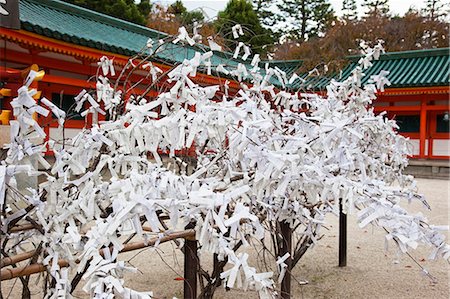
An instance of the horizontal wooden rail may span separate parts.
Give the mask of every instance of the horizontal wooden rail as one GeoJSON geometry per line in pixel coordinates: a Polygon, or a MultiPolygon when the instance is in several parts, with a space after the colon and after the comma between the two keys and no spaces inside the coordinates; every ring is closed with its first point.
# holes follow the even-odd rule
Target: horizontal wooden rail
{"type": "MultiPolygon", "coordinates": [[[[161,238],[156,237],[151,239],[147,242],[136,242],[132,243],[124,244],[124,248],[119,252],[121,253],[141,249],[147,247],[152,246],[158,242],[163,243],[177,239],[182,238],[191,238],[195,237],[195,229],[187,229],[187,230],[171,233],[161,238]]],[[[47,267],[42,264],[38,263],[27,266],[9,269],[1,269],[0,281],[12,279],[23,276],[27,276],[38,273],[46,271],[47,267]]],[[[67,267],[69,264],[69,262],[65,260],[59,260],[58,263],[60,267],[67,267]]],[[[31,254],[30,257],[34,255],[34,250],[23,254],[21,258],[27,254],[31,254]]],[[[99,250],[99,254],[103,255],[103,251],[99,250]]],[[[75,263],[79,263],[78,259],[75,263]]],[[[22,259],[25,260],[26,258],[22,259]]]]}
{"type": "Polygon", "coordinates": [[[35,253],[35,251],[28,251],[30,252],[26,252],[12,256],[8,257],[5,257],[0,260],[0,266],[1,268],[23,261],[32,257],[35,253]]]}

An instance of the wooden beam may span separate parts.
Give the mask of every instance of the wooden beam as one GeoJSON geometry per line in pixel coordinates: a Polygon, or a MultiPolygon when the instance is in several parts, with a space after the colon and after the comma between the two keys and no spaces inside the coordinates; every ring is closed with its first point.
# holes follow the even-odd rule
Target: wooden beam
{"type": "Polygon", "coordinates": [[[428,111],[449,111],[450,109],[450,105],[426,105],[425,108],[428,111]]]}
{"type": "MultiPolygon", "coordinates": [[[[2,28],[0,32],[0,37],[11,42],[23,45],[30,48],[35,48],[67,55],[72,56],[78,59],[97,61],[103,56],[114,57],[115,64],[122,66],[128,63],[130,57],[115,53],[103,51],[87,47],[69,43],[50,38],[23,30],[16,31],[2,28]]],[[[200,73],[198,73],[196,77],[192,78],[194,82],[201,83],[205,83],[209,85],[219,84],[219,81],[217,77],[212,76],[200,73]]],[[[159,68],[164,71],[170,70],[171,66],[156,62],[152,63],[159,68]]],[[[236,90],[240,89],[240,83],[230,79],[230,88],[236,90]]]]}
{"type": "Polygon", "coordinates": [[[65,85],[74,86],[89,89],[94,89],[97,87],[96,86],[95,82],[89,82],[86,80],[77,79],[58,76],[50,75],[45,75],[43,79],[42,78],[42,82],[49,83],[65,85]]]}
{"type": "Polygon", "coordinates": [[[386,88],[384,92],[380,92],[376,94],[378,95],[410,95],[431,94],[449,94],[450,90],[449,86],[428,86],[426,87],[415,87],[393,88],[386,88]]]}
{"type": "Polygon", "coordinates": [[[378,106],[374,107],[374,111],[377,112],[387,111],[390,112],[401,112],[420,111],[424,110],[429,111],[441,111],[450,110],[450,105],[426,105],[420,104],[422,105],[412,106],[378,106]]]}
{"type": "MultiPolygon", "coordinates": [[[[96,74],[97,67],[86,64],[80,63],[70,62],[62,60],[58,60],[50,58],[37,55],[35,56],[12,50],[4,50],[2,47],[0,50],[0,57],[6,57],[7,61],[18,63],[31,64],[33,63],[39,65],[40,68],[49,68],[47,69],[62,71],[75,74],[85,75],[87,77],[92,76],[96,74]]],[[[145,77],[137,74],[130,75],[130,79],[134,84],[145,77]]],[[[118,77],[121,69],[118,69],[115,76],[109,77],[114,79],[118,77]]],[[[143,80],[143,84],[147,84],[151,83],[150,78],[143,80]]]]}
{"type": "Polygon", "coordinates": [[[374,109],[375,112],[387,111],[398,112],[415,111],[419,111],[421,110],[421,106],[378,106],[374,107],[374,109]]]}

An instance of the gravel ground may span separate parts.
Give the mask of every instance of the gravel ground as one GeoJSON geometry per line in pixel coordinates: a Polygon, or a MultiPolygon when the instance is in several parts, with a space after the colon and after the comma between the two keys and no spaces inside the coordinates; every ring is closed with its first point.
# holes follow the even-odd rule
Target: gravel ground
{"type": "MultiPolygon", "coordinates": [[[[437,282],[432,282],[421,270],[410,257],[403,255],[399,256],[393,243],[386,252],[384,246],[384,235],[381,230],[372,228],[360,229],[356,224],[356,216],[348,216],[348,247],[347,268],[338,268],[338,219],[331,215],[327,220],[329,229],[316,247],[308,251],[293,271],[294,280],[292,284],[293,298],[446,298],[450,298],[449,279],[450,264],[442,260],[432,261],[425,261],[430,249],[422,247],[412,252],[412,256],[436,278],[437,282]],[[309,281],[305,286],[294,281],[309,281]]],[[[183,272],[183,258],[173,244],[165,243],[158,250],[152,249],[124,254],[124,259],[129,259],[131,264],[139,267],[142,273],[128,274],[125,278],[129,286],[139,290],[152,290],[157,298],[182,298],[183,282],[177,278],[181,277],[183,272]]],[[[420,193],[424,193],[433,210],[424,213],[434,224],[449,225],[449,199],[450,181],[426,179],[417,179],[420,193]]],[[[248,298],[259,298],[255,292],[245,292],[237,290],[226,291],[222,287],[215,293],[215,298],[234,299],[241,296],[248,298]]],[[[21,283],[17,281],[9,298],[20,298],[21,283]]],[[[254,249],[249,248],[250,262],[254,265],[261,261],[254,249]]],[[[13,281],[2,282],[3,296],[8,293],[13,281]]],[[[409,210],[414,212],[423,211],[418,203],[412,203],[409,210]]],[[[74,294],[76,298],[88,298],[82,290],[77,290],[74,294]]],[[[208,256],[201,256],[202,262],[210,266],[212,258],[208,256]]],[[[36,290],[32,298],[41,298],[42,294],[36,290]]],[[[31,281],[34,285],[36,279],[32,277],[31,281]]]]}

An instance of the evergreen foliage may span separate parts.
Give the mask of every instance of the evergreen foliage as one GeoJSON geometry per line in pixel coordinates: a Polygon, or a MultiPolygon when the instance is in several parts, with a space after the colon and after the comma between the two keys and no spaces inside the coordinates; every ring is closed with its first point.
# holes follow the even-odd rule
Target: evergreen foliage
{"type": "Polygon", "coordinates": [[[142,0],[140,3],[136,4],[134,0],[63,0],[63,1],[80,6],[102,13],[122,19],[134,23],[145,25],[149,14],[151,10],[152,6],[149,0],[142,0]]]}
{"type": "Polygon", "coordinates": [[[168,13],[171,13],[175,15],[175,16],[181,24],[186,25],[191,25],[195,22],[200,22],[204,21],[204,16],[202,12],[200,11],[187,11],[186,7],[184,5],[181,0],[178,0],[172,4],[168,7],[168,13]]]}
{"type": "Polygon", "coordinates": [[[343,0],[342,8],[343,14],[343,18],[347,20],[356,20],[357,18],[357,7],[356,0],[343,0]]]}
{"type": "Polygon", "coordinates": [[[289,38],[303,41],[313,37],[319,36],[325,32],[331,26],[332,22],[336,19],[330,3],[326,0],[287,0],[277,3],[277,7],[279,11],[278,15],[276,17],[277,20],[286,24],[286,26],[281,30],[290,37],[289,38]]]}
{"type": "Polygon", "coordinates": [[[223,11],[219,12],[217,21],[215,23],[216,30],[224,35],[224,39],[229,39],[225,43],[230,50],[234,47],[236,42],[232,40],[231,32],[232,32],[231,28],[237,24],[241,24],[244,30],[244,35],[239,37],[237,41],[243,42],[251,47],[252,52],[260,54],[266,54],[268,50],[275,40],[271,31],[262,27],[260,20],[257,13],[253,8],[252,3],[247,0],[230,0],[223,11]]]}
{"type": "Polygon", "coordinates": [[[387,15],[389,12],[389,0],[363,0],[362,6],[368,9],[368,15],[387,15]]]}
{"type": "Polygon", "coordinates": [[[440,0],[425,0],[426,6],[423,10],[423,14],[427,17],[432,21],[438,20],[441,19],[449,14],[449,4],[444,2],[440,0]]]}

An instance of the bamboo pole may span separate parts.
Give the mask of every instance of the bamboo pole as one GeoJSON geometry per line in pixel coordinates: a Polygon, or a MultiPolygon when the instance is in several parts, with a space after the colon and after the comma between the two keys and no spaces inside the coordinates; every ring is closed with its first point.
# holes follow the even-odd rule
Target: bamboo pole
{"type": "MultiPolygon", "coordinates": [[[[28,251],[30,252],[26,252],[9,257],[5,257],[0,260],[0,268],[2,268],[10,265],[15,264],[30,258],[34,255],[35,251],[28,251]]],[[[15,227],[9,231],[11,231],[15,230],[20,231],[24,230],[33,229],[35,225],[29,224],[31,225],[24,225],[23,224],[24,228],[20,227],[15,227]]],[[[144,225],[142,230],[151,232],[152,231],[150,227],[145,227],[144,225]]]]}
{"type": "Polygon", "coordinates": [[[24,260],[31,258],[35,253],[34,249],[33,251],[30,251],[19,254],[9,257],[5,257],[0,260],[0,267],[2,268],[10,265],[15,264],[24,260]]]}
{"type": "MultiPolygon", "coordinates": [[[[28,276],[32,274],[38,273],[46,271],[47,267],[42,264],[38,263],[36,264],[32,264],[27,266],[14,268],[4,269],[1,270],[1,280],[7,280],[23,276],[28,276]]],[[[66,267],[70,264],[65,260],[59,260],[57,264],[61,267],[66,267]]]]}
{"type": "MultiPolygon", "coordinates": [[[[186,230],[172,233],[160,238],[155,237],[147,242],[137,242],[126,244],[125,243],[124,247],[120,252],[121,253],[141,249],[151,246],[158,242],[163,243],[176,239],[181,238],[191,238],[195,236],[195,229],[190,229],[186,230]]],[[[22,276],[26,276],[46,271],[47,267],[42,264],[38,263],[27,266],[9,269],[2,269],[0,273],[0,281],[7,280],[22,276]]],[[[58,263],[61,267],[67,267],[69,264],[69,262],[65,260],[59,260],[58,263]]],[[[98,252],[103,256],[103,251],[101,250],[98,252]]],[[[30,252],[33,257],[34,251],[30,252]]],[[[78,259],[76,262],[77,263],[81,262],[78,259]]]]}

